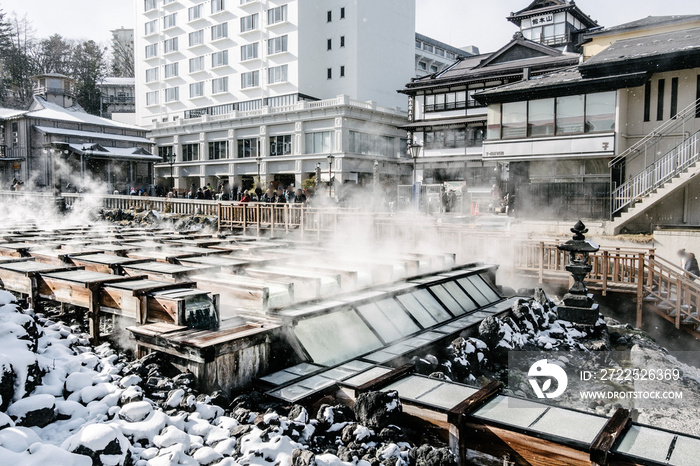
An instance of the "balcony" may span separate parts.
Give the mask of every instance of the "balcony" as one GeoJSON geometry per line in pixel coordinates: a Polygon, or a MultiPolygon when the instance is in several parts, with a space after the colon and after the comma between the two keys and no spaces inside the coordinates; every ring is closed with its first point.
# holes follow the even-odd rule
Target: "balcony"
{"type": "Polygon", "coordinates": [[[9,147],[5,145],[0,145],[0,161],[5,160],[22,160],[26,158],[26,148],[22,147],[9,147]]]}

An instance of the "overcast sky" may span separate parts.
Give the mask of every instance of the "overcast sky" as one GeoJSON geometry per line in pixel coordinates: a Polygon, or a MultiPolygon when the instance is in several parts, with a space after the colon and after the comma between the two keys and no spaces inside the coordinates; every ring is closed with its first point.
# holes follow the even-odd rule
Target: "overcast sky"
{"type": "MultiPolygon", "coordinates": [[[[531,0],[417,0],[417,31],[424,34],[456,46],[477,45],[483,52],[494,51],[509,41],[516,27],[504,19],[509,13],[526,7],[531,0]]],[[[72,38],[88,38],[107,44],[111,38],[110,30],[122,27],[134,27],[134,0],[0,0],[0,8],[7,12],[14,12],[21,16],[26,15],[33,25],[39,38],[56,33],[72,38]]],[[[602,25],[610,26],[652,15],[689,14],[700,14],[700,6],[696,0],[578,0],[579,7],[602,25]]]]}

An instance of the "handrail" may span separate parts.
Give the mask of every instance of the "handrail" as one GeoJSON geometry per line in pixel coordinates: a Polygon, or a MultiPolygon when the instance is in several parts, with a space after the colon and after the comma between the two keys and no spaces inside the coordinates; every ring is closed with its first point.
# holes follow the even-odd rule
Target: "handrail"
{"type": "Polygon", "coordinates": [[[609,162],[608,166],[612,167],[616,165],[633,153],[641,151],[642,147],[655,140],[666,135],[667,131],[680,125],[690,118],[694,118],[700,105],[700,98],[679,112],[673,117],[666,121],[643,138],[613,159],[609,162]]]}
{"type": "Polygon", "coordinates": [[[700,159],[700,130],[675,147],[665,155],[648,166],[636,175],[618,187],[612,192],[611,211],[613,215],[640,198],[645,196],[662,186],[676,175],[682,172],[695,163],[700,159]]]}
{"type": "MultiPolygon", "coordinates": [[[[685,270],[665,259],[657,256],[654,249],[641,251],[637,248],[612,248],[608,247],[590,255],[591,270],[586,281],[592,286],[600,287],[604,295],[610,289],[615,289],[637,293],[637,327],[641,326],[641,322],[644,296],[652,296],[667,312],[658,307],[657,312],[672,323],[678,329],[682,328],[700,339],[700,317],[697,311],[700,306],[700,283],[696,283],[685,270]]],[[[537,274],[541,284],[545,278],[555,276],[561,279],[568,278],[569,274],[565,269],[567,262],[564,252],[558,249],[558,243],[550,241],[523,241],[515,254],[515,269],[537,274]]]]}

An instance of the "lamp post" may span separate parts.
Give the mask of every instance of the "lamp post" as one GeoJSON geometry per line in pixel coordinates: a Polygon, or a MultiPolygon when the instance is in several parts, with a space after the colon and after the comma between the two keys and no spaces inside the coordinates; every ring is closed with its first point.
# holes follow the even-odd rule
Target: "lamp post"
{"type": "Polygon", "coordinates": [[[413,181],[412,185],[413,193],[413,200],[415,204],[418,204],[418,200],[419,198],[416,183],[417,185],[417,160],[423,147],[422,145],[416,142],[409,142],[407,148],[407,152],[411,157],[413,161],[413,181]]]}
{"type": "Polygon", "coordinates": [[[170,173],[171,177],[170,184],[170,190],[173,191],[174,189],[174,165],[177,156],[175,152],[174,151],[166,154],[165,157],[168,164],[169,162],[170,168],[170,173]]]}
{"type": "MultiPolygon", "coordinates": [[[[259,186],[261,183],[261,177],[260,173],[261,169],[261,164],[262,158],[259,156],[256,157],[257,171],[257,180],[256,182],[259,186]]],[[[255,189],[258,186],[254,186],[255,189]]]]}
{"type": "Polygon", "coordinates": [[[321,177],[321,163],[317,161],[315,172],[315,178],[314,195],[317,195],[319,191],[320,187],[321,177]]]}
{"type": "Polygon", "coordinates": [[[379,164],[378,160],[375,160],[373,164],[373,189],[376,191],[378,187],[379,181],[379,164]]]}
{"type": "Polygon", "coordinates": [[[332,197],[333,180],[332,175],[332,165],[335,157],[331,154],[329,154],[327,158],[328,159],[329,167],[329,197],[332,197]]]}

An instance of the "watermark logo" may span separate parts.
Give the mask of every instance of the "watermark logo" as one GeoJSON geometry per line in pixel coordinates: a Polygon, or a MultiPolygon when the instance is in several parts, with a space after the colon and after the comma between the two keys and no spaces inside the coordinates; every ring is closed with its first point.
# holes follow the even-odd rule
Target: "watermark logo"
{"type": "Polygon", "coordinates": [[[563,394],[567,387],[568,383],[568,377],[566,373],[560,366],[548,362],[547,359],[541,359],[532,364],[528,372],[529,381],[537,397],[542,399],[547,398],[555,398],[563,394]],[[552,388],[552,379],[556,380],[557,385],[555,390],[550,392],[552,388]],[[545,378],[541,386],[539,380],[541,378],[545,378]]]}

